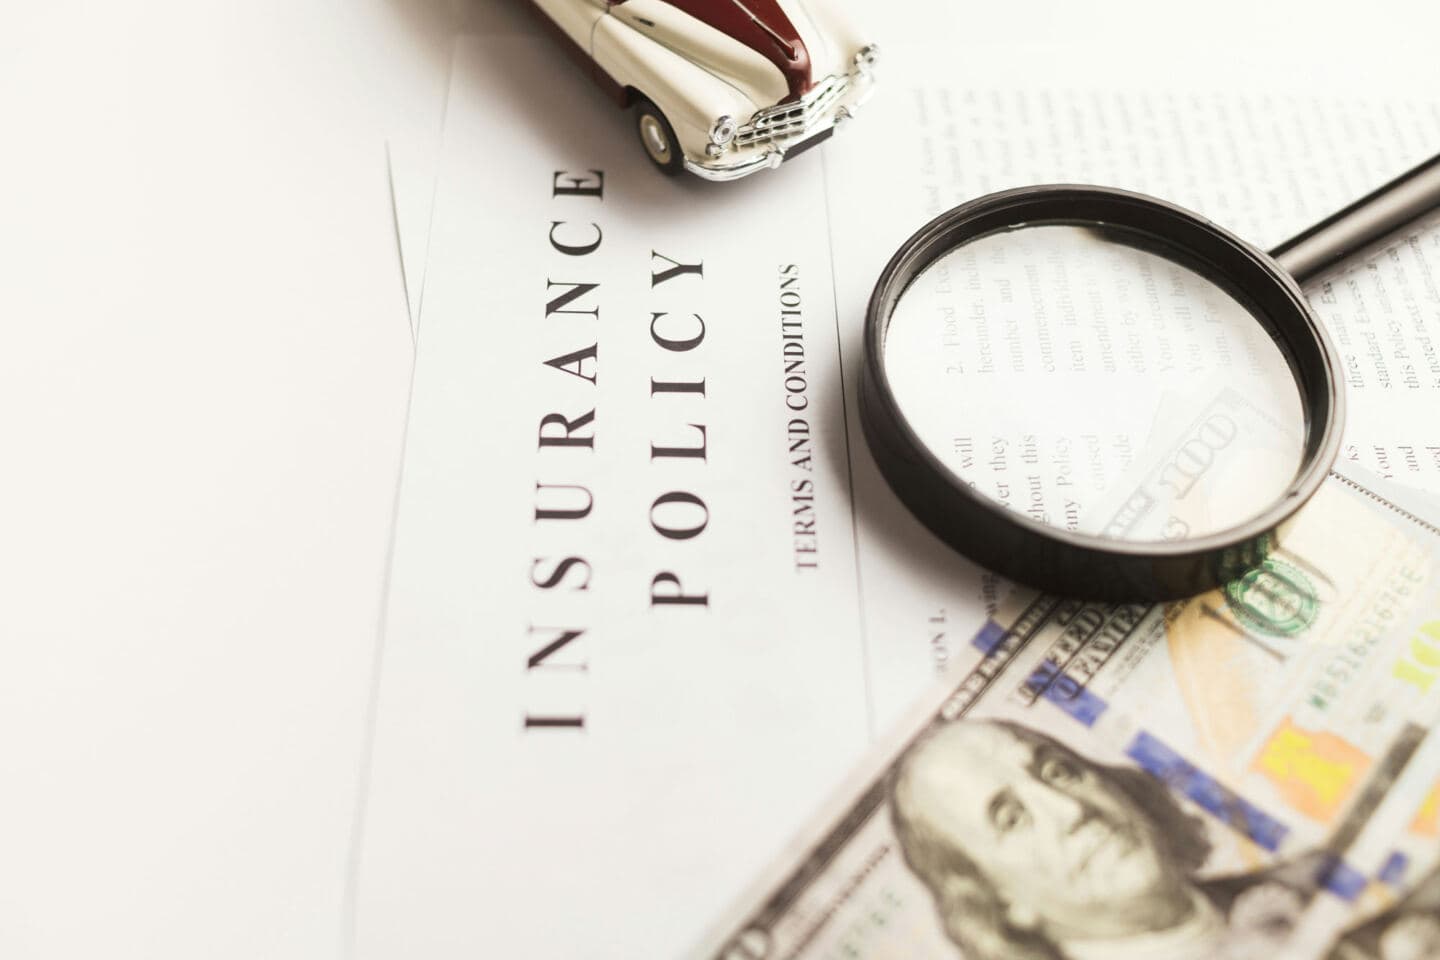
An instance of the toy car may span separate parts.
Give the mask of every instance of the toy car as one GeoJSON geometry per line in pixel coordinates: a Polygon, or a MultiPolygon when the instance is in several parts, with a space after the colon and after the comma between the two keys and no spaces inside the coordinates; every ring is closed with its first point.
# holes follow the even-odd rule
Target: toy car
{"type": "Polygon", "coordinates": [[[707,180],[732,180],[771,167],[820,142],[851,117],[871,90],[877,53],[826,0],[532,0],[584,68],[622,107],[634,106],[637,133],[647,155],[660,170],[673,175],[683,169],[707,180]]]}

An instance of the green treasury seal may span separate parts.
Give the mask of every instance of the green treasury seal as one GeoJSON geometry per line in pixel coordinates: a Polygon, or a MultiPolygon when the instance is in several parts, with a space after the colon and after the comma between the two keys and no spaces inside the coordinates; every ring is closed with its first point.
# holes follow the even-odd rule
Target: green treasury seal
{"type": "Polygon", "coordinates": [[[1272,556],[1239,578],[1226,584],[1223,589],[1229,609],[1242,626],[1252,631],[1277,637],[1296,637],[1313,625],[1319,614],[1318,595],[1310,579],[1294,565],[1272,556]]]}

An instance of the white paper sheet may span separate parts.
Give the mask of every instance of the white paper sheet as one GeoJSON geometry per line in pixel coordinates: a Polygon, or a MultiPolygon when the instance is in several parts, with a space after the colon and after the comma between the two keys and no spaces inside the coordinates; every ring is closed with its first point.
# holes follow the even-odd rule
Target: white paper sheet
{"type": "MultiPolygon", "coordinates": [[[[885,98],[866,114],[867,135],[826,154],[843,350],[850,372],[859,361],[861,316],[875,279],[897,246],[921,224],[952,205],[993,190],[1042,182],[1101,183],[1146,192],[1188,206],[1262,246],[1273,245],[1428,156],[1440,143],[1440,113],[1412,87],[1388,96],[1289,83],[1284,72],[1254,65],[1229,73],[1204,75],[1205,87],[1195,87],[1194,73],[1174,62],[1145,89],[1133,81],[1146,68],[1137,62],[1093,64],[1087,84],[1077,84],[1033,49],[975,51],[960,68],[912,52],[886,78],[885,98]],[[1007,65],[1032,65],[1023,77],[1007,65]]],[[[870,596],[922,598],[929,589],[914,582],[913,567],[954,571],[948,549],[934,541],[889,492],[867,455],[854,459],[862,579],[870,596]],[[870,544],[905,543],[904,556],[935,549],[922,563],[897,563],[870,544]]],[[[897,717],[915,689],[913,638],[897,632],[881,618],[867,623],[878,718],[897,717]]],[[[1401,424],[1402,434],[1435,435],[1437,392],[1423,390],[1391,402],[1351,393],[1350,437],[1376,436],[1377,423],[1401,424]]],[[[1364,451],[1379,440],[1355,439],[1355,463],[1378,466],[1364,451]]],[[[1312,287],[1321,319],[1339,328],[1317,285],[1312,287]]],[[[1430,305],[1421,322],[1440,328],[1440,307],[1430,305]]],[[[854,442],[859,443],[853,392],[847,398],[854,442]]]]}
{"type": "Polygon", "coordinates": [[[655,178],[597,92],[540,83],[535,51],[517,43],[464,46],[457,60],[421,335],[387,630],[398,639],[385,655],[370,816],[358,905],[360,955],[526,944],[528,955],[623,953],[630,923],[594,892],[597,863],[640,900],[668,902],[655,936],[677,948],[709,906],[709,882],[737,885],[800,820],[810,797],[836,779],[867,737],[864,661],[853,601],[856,589],[823,195],[817,157],[757,183],[740,204],[721,187],[655,178]],[[574,922],[537,941],[529,908],[554,897],[578,906],[574,922]],[[447,919],[477,895],[486,902],[484,931],[458,932],[447,919]],[[597,181],[604,171],[603,196],[553,194],[556,184],[597,181]],[[472,817],[509,827],[457,835],[453,826],[472,817]],[[626,826],[638,818],[655,829],[640,839],[626,826]],[[592,512],[573,520],[542,515],[570,509],[592,512]],[[493,148],[497,129],[507,131],[505,151],[493,148]]]}
{"type": "Polygon", "coordinates": [[[349,0],[338,20],[351,70],[366,82],[366,108],[373,118],[378,139],[382,140],[390,179],[391,207],[413,342],[421,310],[439,150],[454,37],[463,32],[480,32],[492,37],[537,33],[540,22],[520,4],[496,0],[349,0]]]}
{"type": "Polygon", "coordinates": [[[943,206],[991,188],[1054,179],[1116,182],[1185,202],[1262,242],[1274,242],[1403,168],[1440,142],[1435,110],[1426,104],[1219,90],[1135,90],[1097,72],[1094,86],[993,83],[1003,52],[934,74],[897,69],[858,133],[737,187],[658,179],[598,93],[543,83],[544,51],[468,40],[458,48],[442,162],[396,550],[357,912],[357,954],[519,952],[532,956],[630,956],[675,954],[799,823],[876,727],[889,723],[946,659],[970,655],[965,641],[1002,586],[933,538],[895,501],[864,451],[852,402],[861,308],[882,262],[908,233],[943,206]],[[787,389],[783,293],[793,263],[803,310],[803,388],[787,389]],[[552,194],[554,171],[605,170],[605,198],[552,194]],[[706,604],[651,604],[651,589],[667,573],[706,604]],[[705,317],[705,338],[692,349],[667,349],[650,335],[655,311],[659,336],[678,342],[697,335],[688,314],[705,317]],[[706,394],[651,394],[651,381],[703,381],[706,394]],[[704,274],[652,281],[671,261],[704,263],[704,274]],[[704,427],[705,457],[652,456],[652,447],[697,445],[704,427]],[[580,313],[546,315],[546,300],[595,282],[566,306],[580,313]],[[552,223],[560,243],[579,249],[604,235],[594,252],[566,255],[546,243],[552,223]],[[582,519],[537,519],[536,510],[590,509],[582,519]],[[595,442],[543,446],[540,423],[557,413],[544,435],[595,442]],[[595,360],[545,365],[596,345],[595,360]],[[1380,123],[1377,104],[1401,119],[1380,123]]]}

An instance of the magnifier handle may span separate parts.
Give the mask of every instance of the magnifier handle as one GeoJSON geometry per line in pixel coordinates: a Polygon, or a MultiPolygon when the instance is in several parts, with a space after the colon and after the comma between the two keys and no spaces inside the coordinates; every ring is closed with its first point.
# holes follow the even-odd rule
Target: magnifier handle
{"type": "Polygon", "coordinates": [[[1440,206],[1440,155],[1437,155],[1320,222],[1272,250],[1271,254],[1296,281],[1302,284],[1349,255],[1440,206]]]}

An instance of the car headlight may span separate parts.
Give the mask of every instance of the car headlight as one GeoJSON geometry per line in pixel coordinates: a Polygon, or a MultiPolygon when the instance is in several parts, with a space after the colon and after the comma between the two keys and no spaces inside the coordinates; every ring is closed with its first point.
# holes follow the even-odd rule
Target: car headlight
{"type": "Polygon", "coordinates": [[[874,44],[869,44],[859,50],[854,56],[853,60],[856,68],[863,72],[873,70],[878,60],[878,46],[874,44]]]}
{"type": "Polygon", "coordinates": [[[734,140],[737,130],[736,122],[732,117],[725,115],[717,119],[710,129],[709,136],[711,143],[722,150],[727,147],[734,140]]]}

